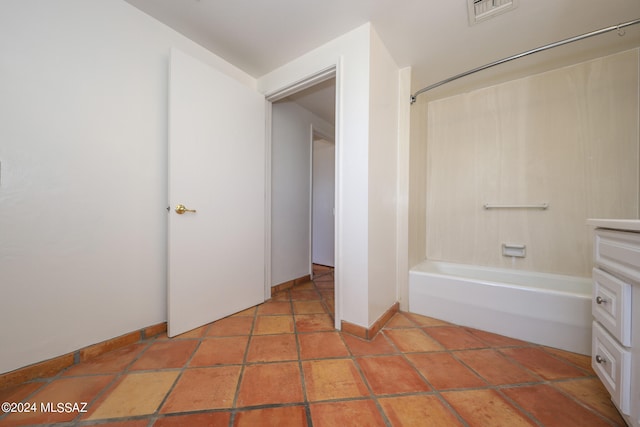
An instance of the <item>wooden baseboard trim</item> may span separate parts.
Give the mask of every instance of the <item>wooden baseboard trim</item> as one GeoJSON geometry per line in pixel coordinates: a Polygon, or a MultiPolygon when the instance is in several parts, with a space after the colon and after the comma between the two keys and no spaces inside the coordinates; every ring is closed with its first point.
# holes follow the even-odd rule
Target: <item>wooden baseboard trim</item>
{"type": "Polygon", "coordinates": [[[375,336],[394,315],[399,312],[399,303],[396,302],[376,320],[372,326],[368,328],[345,321],[341,321],[341,329],[342,331],[366,340],[372,340],[375,336]]]}
{"type": "Polygon", "coordinates": [[[275,294],[284,290],[289,289],[297,285],[305,283],[311,281],[311,276],[309,273],[308,275],[302,276],[298,278],[275,285],[271,287],[271,297],[275,294]]]}
{"type": "Polygon", "coordinates": [[[154,325],[85,347],[73,352],[40,362],[35,363],[6,373],[0,374],[0,388],[10,387],[39,378],[44,378],[53,376],[62,370],[81,362],[87,361],[103,354],[152,337],[160,334],[166,332],[167,328],[166,322],[154,325]]]}

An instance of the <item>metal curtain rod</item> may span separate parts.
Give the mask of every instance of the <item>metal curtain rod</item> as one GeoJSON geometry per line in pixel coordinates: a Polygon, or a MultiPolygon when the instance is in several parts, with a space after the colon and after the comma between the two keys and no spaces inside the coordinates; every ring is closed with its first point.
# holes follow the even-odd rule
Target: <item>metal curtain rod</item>
{"type": "Polygon", "coordinates": [[[612,31],[617,30],[621,36],[625,34],[620,32],[623,28],[640,23],[640,18],[634,20],[604,28],[591,32],[569,38],[549,44],[487,64],[467,71],[453,76],[436,83],[423,88],[414,93],[410,98],[410,104],[415,103],[417,96],[423,93],[455,80],[498,65],[536,53],[576,41],[602,34],[612,31]]]}

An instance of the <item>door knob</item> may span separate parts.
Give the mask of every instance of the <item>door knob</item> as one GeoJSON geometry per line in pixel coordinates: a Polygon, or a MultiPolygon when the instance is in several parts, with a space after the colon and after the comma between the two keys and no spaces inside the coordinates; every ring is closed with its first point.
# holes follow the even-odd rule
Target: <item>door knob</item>
{"type": "Polygon", "coordinates": [[[185,213],[185,212],[189,212],[196,213],[196,210],[188,209],[182,204],[178,204],[175,209],[175,211],[176,213],[181,215],[185,213]]]}

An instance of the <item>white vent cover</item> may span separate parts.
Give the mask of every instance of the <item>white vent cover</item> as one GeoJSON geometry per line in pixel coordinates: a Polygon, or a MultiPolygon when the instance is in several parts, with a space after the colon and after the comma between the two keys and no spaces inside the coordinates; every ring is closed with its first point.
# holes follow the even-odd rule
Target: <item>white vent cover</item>
{"type": "Polygon", "coordinates": [[[469,24],[473,25],[479,22],[513,9],[516,7],[517,0],[468,0],[469,24]]]}

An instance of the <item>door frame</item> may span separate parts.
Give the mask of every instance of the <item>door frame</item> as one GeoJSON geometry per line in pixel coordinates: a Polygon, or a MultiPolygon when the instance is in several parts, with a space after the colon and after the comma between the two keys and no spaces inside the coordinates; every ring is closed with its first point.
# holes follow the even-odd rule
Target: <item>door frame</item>
{"type": "MultiPolygon", "coordinates": [[[[331,136],[320,130],[315,128],[314,128],[313,123],[310,127],[310,138],[309,142],[310,146],[310,166],[309,176],[310,180],[309,191],[310,196],[309,203],[309,222],[310,226],[309,235],[309,261],[311,276],[313,279],[313,252],[314,232],[313,234],[314,220],[313,209],[314,205],[313,201],[314,193],[314,144],[316,137],[319,137],[334,144],[334,195],[337,186],[335,182],[335,162],[336,164],[335,155],[335,135],[331,136]]],[[[334,242],[335,240],[335,211],[334,213],[334,242]]],[[[334,254],[334,269],[335,267],[335,252],[334,254]]],[[[335,249],[335,242],[334,244],[334,251],[335,249]]],[[[334,198],[334,204],[335,202],[335,196],[334,198]]]]}
{"type": "Polygon", "coordinates": [[[341,60],[339,59],[329,66],[314,72],[301,79],[286,84],[281,88],[265,94],[265,151],[265,275],[265,300],[271,298],[271,207],[272,185],[271,175],[272,169],[271,159],[272,155],[272,103],[317,84],[335,77],[336,84],[335,95],[335,134],[333,139],[335,143],[335,185],[334,206],[335,210],[334,221],[334,294],[334,325],[335,329],[341,330],[342,314],[342,291],[340,283],[340,247],[341,231],[340,210],[341,178],[340,169],[343,127],[341,118],[342,88],[343,75],[341,71],[341,60]]]}

